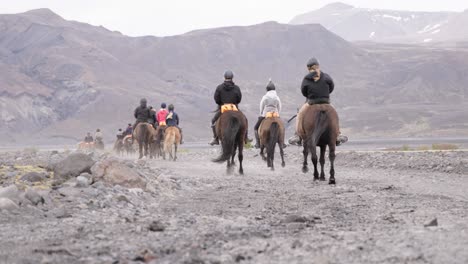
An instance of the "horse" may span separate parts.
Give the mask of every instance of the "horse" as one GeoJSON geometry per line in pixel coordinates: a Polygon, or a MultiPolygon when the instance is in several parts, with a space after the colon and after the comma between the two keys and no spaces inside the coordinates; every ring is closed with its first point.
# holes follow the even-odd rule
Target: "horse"
{"type": "Polygon", "coordinates": [[[279,146],[280,154],[282,162],[280,166],[285,167],[284,154],[283,147],[284,145],[285,129],[283,121],[277,115],[272,117],[268,117],[263,120],[259,128],[260,146],[260,155],[262,156],[263,160],[267,161],[267,166],[273,170],[274,170],[274,157],[276,144],[280,145],[279,146]],[[266,147],[266,158],[264,152],[266,147]]]}
{"type": "Polygon", "coordinates": [[[123,147],[126,152],[127,155],[133,154],[136,150],[136,149],[133,142],[132,137],[133,136],[125,136],[123,140],[123,147]]]}
{"type": "Polygon", "coordinates": [[[239,174],[243,175],[244,174],[242,162],[243,162],[243,150],[245,142],[245,138],[248,126],[248,122],[246,117],[242,112],[237,110],[238,111],[227,111],[221,114],[217,123],[216,128],[217,134],[221,142],[222,151],[221,155],[217,158],[212,160],[213,162],[220,163],[227,161],[227,172],[228,174],[232,172],[232,167],[235,163],[234,164],[234,160],[236,153],[236,149],[238,150],[239,170],[239,174]]]}
{"type": "Polygon", "coordinates": [[[114,144],[113,150],[117,153],[116,154],[120,156],[123,155],[124,149],[124,145],[123,138],[117,138],[114,144]]]}
{"type": "Polygon", "coordinates": [[[308,172],[307,158],[310,151],[312,157],[311,157],[314,168],[314,181],[318,180],[325,181],[325,174],[324,169],[326,148],[329,147],[330,173],[329,184],[333,185],[336,184],[334,167],[336,144],[339,131],[339,121],[337,111],[329,104],[315,104],[313,105],[305,104],[301,109],[298,115],[297,130],[298,135],[303,139],[303,152],[304,160],[302,170],[305,174],[308,172]],[[317,167],[317,156],[316,147],[320,147],[320,161],[321,168],[320,179],[317,167]]]}
{"type": "Polygon", "coordinates": [[[152,157],[153,159],[153,155],[149,150],[150,146],[154,141],[155,134],[155,130],[151,124],[147,123],[139,123],[135,128],[134,132],[133,133],[133,138],[138,142],[139,152],[139,159],[143,159],[143,156],[148,156],[149,153],[151,159],[152,157]],[[144,149],[144,154],[143,152],[144,149]]]}
{"type": "Polygon", "coordinates": [[[169,155],[170,159],[171,159],[176,162],[177,158],[177,153],[178,145],[180,144],[181,136],[178,128],[176,127],[169,127],[165,129],[164,146],[164,152],[169,155]],[[174,147],[174,153],[173,150],[173,145],[174,147]]]}
{"type": "Polygon", "coordinates": [[[164,146],[165,130],[167,126],[160,126],[162,125],[158,126],[156,130],[155,147],[155,155],[158,157],[162,156],[165,161],[166,156],[165,155],[164,146]]]}
{"type": "Polygon", "coordinates": [[[94,151],[95,147],[95,146],[94,142],[83,142],[85,141],[78,143],[78,150],[84,151],[85,152],[89,152],[94,151]]]}

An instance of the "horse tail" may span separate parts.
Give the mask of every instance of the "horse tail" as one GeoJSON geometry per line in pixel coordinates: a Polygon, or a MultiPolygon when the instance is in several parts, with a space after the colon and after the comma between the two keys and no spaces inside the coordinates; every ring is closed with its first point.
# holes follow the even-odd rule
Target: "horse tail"
{"type": "Polygon", "coordinates": [[[277,142],[279,142],[279,125],[277,122],[273,122],[270,127],[269,134],[269,140],[267,144],[267,153],[271,158],[274,154],[275,148],[277,142]]]}
{"type": "Polygon", "coordinates": [[[164,141],[164,151],[169,154],[172,152],[172,147],[175,142],[175,134],[173,130],[172,129],[168,129],[167,131],[166,129],[166,133],[164,141]]]}
{"type": "MultiPolygon", "coordinates": [[[[236,139],[240,130],[241,126],[240,120],[237,118],[232,117],[229,121],[228,125],[224,130],[224,135],[221,143],[222,149],[222,154],[217,158],[212,161],[214,162],[220,163],[230,159],[235,151],[236,141],[236,139]]],[[[240,136],[242,137],[238,140],[243,140],[243,136],[240,136]]]]}
{"type": "Polygon", "coordinates": [[[327,122],[328,120],[328,116],[326,112],[322,110],[316,113],[315,126],[314,131],[312,135],[312,142],[314,145],[312,146],[317,146],[318,143],[323,133],[327,130],[328,126],[327,122]]]}

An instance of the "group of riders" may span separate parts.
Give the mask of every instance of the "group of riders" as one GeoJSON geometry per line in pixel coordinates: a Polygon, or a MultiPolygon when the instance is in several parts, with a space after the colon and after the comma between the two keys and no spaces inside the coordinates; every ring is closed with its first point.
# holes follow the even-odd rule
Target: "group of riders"
{"type": "MultiPolygon", "coordinates": [[[[304,78],[301,87],[302,95],[306,98],[306,102],[310,105],[317,104],[330,104],[330,95],[334,89],[334,83],[331,77],[327,74],[321,71],[319,61],[315,58],[311,58],[307,63],[307,68],[309,72],[304,78]]],[[[218,86],[214,95],[214,99],[219,108],[212,120],[211,125],[213,133],[213,138],[209,144],[214,145],[219,145],[219,139],[216,130],[216,123],[221,115],[221,106],[230,104],[235,105],[237,109],[242,99],[242,94],[240,89],[233,81],[234,75],[232,71],[226,71],[224,75],[224,82],[218,86]]],[[[266,94],[261,98],[259,116],[258,120],[254,127],[256,140],[255,147],[260,148],[260,139],[258,131],[264,119],[268,116],[279,116],[282,108],[281,101],[276,91],[276,85],[270,80],[266,87],[266,94]]],[[[288,141],[292,145],[302,145],[302,140],[297,133],[288,141]]],[[[347,142],[348,138],[340,134],[337,139],[337,146],[347,142]]],[[[245,138],[248,142],[247,132],[245,138]]]]}
{"type": "MultiPolygon", "coordinates": [[[[154,128],[161,127],[178,127],[181,137],[181,144],[183,143],[182,138],[182,131],[179,125],[180,120],[178,115],[174,110],[174,105],[170,104],[167,108],[166,102],[161,104],[161,108],[157,111],[151,106],[147,106],[147,99],[140,99],[140,106],[135,109],[134,114],[136,121],[133,125],[129,123],[125,131],[119,130],[117,137],[120,141],[126,138],[131,138],[134,130],[139,123],[150,123],[154,128]]],[[[326,73],[321,71],[319,61],[315,58],[311,58],[307,63],[308,74],[304,78],[302,82],[301,89],[302,95],[306,98],[306,102],[310,105],[319,104],[330,104],[330,95],[334,90],[334,83],[332,78],[326,73]]],[[[217,87],[214,96],[214,100],[218,107],[216,112],[211,122],[213,137],[209,144],[212,145],[219,145],[219,138],[216,132],[216,123],[221,115],[221,108],[225,105],[235,105],[237,109],[242,99],[242,93],[240,88],[233,82],[234,74],[229,70],[224,73],[224,82],[217,87]]],[[[277,93],[275,84],[270,80],[266,87],[266,94],[261,98],[258,120],[254,127],[256,144],[255,145],[256,149],[260,147],[260,142],[258,130],[263,120],[269,115],[279,116],[282,108],[281,101],[277,93]]],[[[302,139],[296,134],[287,141],[292,145],[302,145],[302,139]]],[[[347,142],[348,137],[339,134],[337,141],[337,146],[347,142]]],[[[89,132],[85,138],[85,142],[93,142],[93,138],[89,132]]],[[[102,140],[102,134],[99,129],[96,132],[95,138],[102,140]]],[[[247,131],[245,137],[245,142],[250,141],[247,136],[247,131]]]]}

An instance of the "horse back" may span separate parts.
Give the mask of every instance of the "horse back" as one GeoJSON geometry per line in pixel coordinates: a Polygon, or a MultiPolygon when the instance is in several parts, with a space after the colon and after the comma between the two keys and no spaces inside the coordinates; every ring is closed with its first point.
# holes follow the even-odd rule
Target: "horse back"
{"type": "Polygon", "coordinates": [[[219,137],[222,138],[224,134],[224,131],[229,127],[229,123],[230,123],[232,119],[236,119],[239,122],[240,126],[240,131],[241,133],[245,133],[247,129],[248,123],[246,116],[240,111],[229,111],[222,113],[216,125],[216,130],[219,137]]]}

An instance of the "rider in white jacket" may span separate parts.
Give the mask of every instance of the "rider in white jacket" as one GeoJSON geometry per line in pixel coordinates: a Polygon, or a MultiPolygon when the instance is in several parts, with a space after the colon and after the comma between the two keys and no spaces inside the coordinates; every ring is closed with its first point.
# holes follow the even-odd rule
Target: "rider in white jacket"
{"type": "Polygon", "coordinates": [[[276,88],[273,82],[270,80],[266,88],[267,92],[263,97],[260,103],[260,115],[256,124],[254,128],[256,141],[255,148],[260,148],[260,141],[258,131],[262,121],[264,120],[267,113],[270,112],[275,112],[279,114],[281,110],[281,101],[276,92],[276,88]]]}

